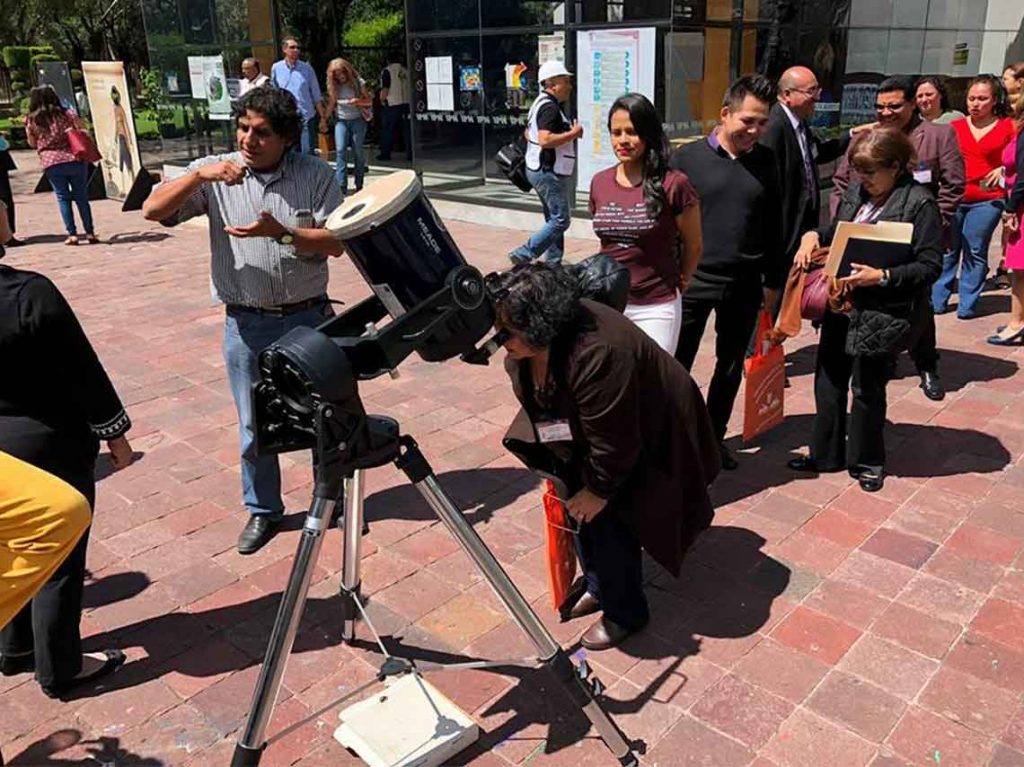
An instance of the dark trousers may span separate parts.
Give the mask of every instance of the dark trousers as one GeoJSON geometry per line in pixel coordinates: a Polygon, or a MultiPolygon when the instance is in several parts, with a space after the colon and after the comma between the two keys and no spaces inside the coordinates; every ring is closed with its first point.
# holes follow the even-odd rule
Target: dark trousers
{"type": "Polygon", "coordinates": [[[588,592],[598,600],[605,617],[618,625],[634,630],[644,627],[649,619],[649,608],[643,588],[643,575],[641,545],[634,531],[611,509],[605,509],[590,522],[580,525],[575,537],[578,556],[583,570],[588,592]]]}
{"type": "Polygon", "coordinates": [[[764,297],[759,280],[748,278],[729,285],[719,296],[710,296],[696,283],[682,295],[682,315],[680,336],[675,356],[688,371],[692,368],[711,310],[715,311],[716,361],[714,372],[708,388],[707,405],[716,436],[720,441],[724,438],[743,375],[743,364],[764,297]]]}
{"type": "Polygon", "coordinates": [[[923,295],[916,303],[912,320],[913,334],[909,348],[909,353],[916,366],[918,373],[931,372],[937,372],[939,356],[937,348],[937,342],[934,310],[928,297],[923,295]]]}
{"type": "Polygon", "coordinates": [[[381,112],[381,128],[379,150],[379,159],[384,160],[390,159],[396,133],[400,131],[403,139],[403,144],[407,157],[411,157],[409,142],[409,105],[390,106],[392,105],[384,105],[381,112]]]}
{"type": "MultiPolygon", "coordinates": [[[[59,687],[68,684],[82,669],[82,647],[80,630],[89,529],[88,528],[71,553],[32,600],[0,633],[0,653],[9,657],[34,653],[37,681],[43,687],[59,687]]],[[[45,468],[66,481],[85,496],[92,508],[95,501],[95,485],[90,472],[87,478],[77,471],[73,475],[45,468]]]]}
{"type": "Polygon", "coordinates": [[[16,229],[15,206],[9,176],[9,172],[4,165],[5,158],[1,156],[7,152],[0,152],[0,200],[6,204],[9,223],[11,232],[15,233],[16,229]]]}
{"type": "Polygon", "coordinates": [[[846,468],[855,475],[866,468],[880,474],[885,464],[884,430],[887,404],[886,398],[887,371],[891,356],[848,356],[845,350],[849,321],[846,316],[827,312],[822,322],[817,355],[814,385],[816,408],[809,455],[821,470],[830,471],[846,468]],[[848,393],[852,387],[852,407],[847,417],[848,393]]]}

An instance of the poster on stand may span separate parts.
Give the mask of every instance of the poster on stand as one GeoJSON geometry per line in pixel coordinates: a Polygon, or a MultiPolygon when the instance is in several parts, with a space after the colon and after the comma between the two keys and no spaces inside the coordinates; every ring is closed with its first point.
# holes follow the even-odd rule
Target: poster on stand
{"type": "Polygon", "coordinates": [[[628,92],[639,92],[654,101],[654,93],[656,37],[654,28],[636,28],[581,31],[577,32],[577,99],[578,119],[584,130],[582,139],[577,144],[578,189],[587,190],[594,174],[617,163],[606,127],[609,108],[618,97],[628,92]]]}
{"type": "Polygon", "coordinates": [[[205,100],[207,98],[205,89],[204,66],[204,59],[207,57],[197,56],[187,56],[190,88],[192,98],[205,100]]]}
{"type": "Polygon", "coordinates": [[[82,62],[82,67],[96,143],[103,158],[101,165],[107,196],[123,200],[130,191],[141,166],[129,94],[122,62],[87,62],[82,62]]]}
{"type": "Polygon", "coordinates": [[[229,120],[231,116],[231,99],[224,67],[222,56],[203,57],[203,73],[205,97],[208,103],[210,120],[229,120]]]}
{"type": "Polygon", "coordinates": [[[57,93],[63,108],[78,113],[78,109],[70,76],[68,66],[65,62],[38,62],[37,67],[37,85],[50,85],[57,93]]]}

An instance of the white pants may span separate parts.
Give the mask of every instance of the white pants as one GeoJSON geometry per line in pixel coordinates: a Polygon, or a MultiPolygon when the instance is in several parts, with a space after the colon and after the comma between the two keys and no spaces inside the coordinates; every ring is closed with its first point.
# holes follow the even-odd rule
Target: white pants
{"type": "Polygon", "coordinates": [[[644,305],[634,304],[627,304],[623,314],[632,321],[662,348],[670,354],[674,355],[677,347],[681,326],[681,294],[677,291],[675,298],[668,302],[644,305]]]}

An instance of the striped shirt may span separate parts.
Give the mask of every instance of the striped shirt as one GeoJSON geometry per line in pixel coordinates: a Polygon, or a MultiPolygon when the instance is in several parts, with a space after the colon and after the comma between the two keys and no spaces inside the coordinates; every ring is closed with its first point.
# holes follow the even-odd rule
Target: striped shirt
{"type": "MultiPolygon", "coordinates": [[[[327,256],[297,253],[292,245],[282,245],[267,237],[237,238],[224,233],[224,226],[245,226],[256,221],[261,211],[266,210],[287,227],[322,228],[330,214],[343,201],[331,167],[317,157],[287,151],[278,169],[269,173],[248,172],[241,184],[205,183],[196,191],[166,224],[173,225],[206,213],[209,217],[211,260],[211,286],[214,297],[225,304],[265,308],[300,302],[326,294],[328,278],[327,256]]],[[[200,158],[189,165],[186,172],[192,172],[204,165],[230,160],[244,167],[241,152],[200,158]]]]}

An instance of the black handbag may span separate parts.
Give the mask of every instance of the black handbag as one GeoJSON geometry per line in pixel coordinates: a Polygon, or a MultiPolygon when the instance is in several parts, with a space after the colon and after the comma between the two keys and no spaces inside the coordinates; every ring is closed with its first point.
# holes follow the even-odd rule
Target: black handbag
{"type": "Polygon", "coordinates": [[[607,254],[598,253],[566,268],[572,270],[578,282],[582,297],[604,304],[620,312],[624,311],[628,300],[630,287],[630,276],[628,268],[607,254]]]}
{"type": "Polygon", "coordinates": [[[526,158],[523,146],[523,139],[520,138],[504,146],[496,153],[494,160],[502,174],[518,188],[522,191],[529,192],[533,189],[526,175],[526,158]]]}
{"type": "Polygon", "coordinates": [[[881,356],[895,354],[907,348],[911,334],[911,321],[878,310],[853,308],[849,316],[849,327],[846,340],[846,354],[852,356],[881,356]]]}

